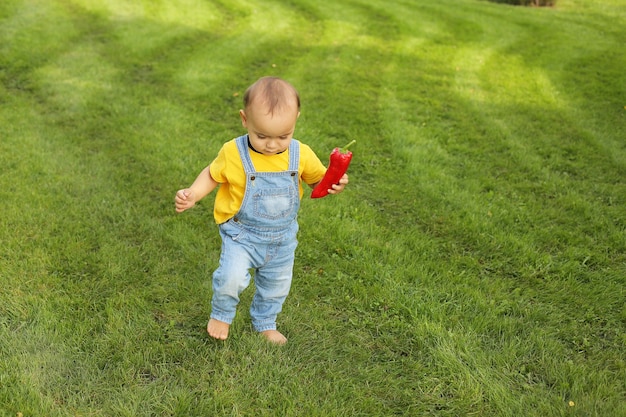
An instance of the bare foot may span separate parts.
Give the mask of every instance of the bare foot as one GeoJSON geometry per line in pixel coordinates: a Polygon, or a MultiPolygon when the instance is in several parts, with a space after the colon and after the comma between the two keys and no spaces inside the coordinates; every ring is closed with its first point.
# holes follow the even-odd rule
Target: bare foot
{"type": "Polygon", "coordinates": [[[281,333],[276,330],[266,330],[268,331],[259,332],[270,342],[279,345],[283,345],[287,343],[287,338],[281,333]]]}
{"type": "Polygon", "coordinates": [[[214,319],[210,319],[207,326],[207,331],[210,336],[216,339],[221,340],[226,340],[228,336],[230,324],[214,319]]]}

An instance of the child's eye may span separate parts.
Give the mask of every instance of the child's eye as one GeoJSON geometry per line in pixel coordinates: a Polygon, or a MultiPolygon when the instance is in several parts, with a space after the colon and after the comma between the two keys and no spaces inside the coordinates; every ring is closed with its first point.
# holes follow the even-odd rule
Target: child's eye
{"type": "Polygon", "coordinates": [[[264,135],[258,135],[256,136],[260,139],[264,139],[267,137],[264,135]]]}

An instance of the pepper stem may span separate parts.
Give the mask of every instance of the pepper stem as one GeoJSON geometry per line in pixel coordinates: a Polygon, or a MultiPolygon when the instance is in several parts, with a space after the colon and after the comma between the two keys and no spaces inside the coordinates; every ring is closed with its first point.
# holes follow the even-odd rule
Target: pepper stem
{"type": "Polygon", "coordinates": [[[342,149],[341,147],[342,152],[343,152],[347,151],[348,147],[349,147],[355,143],[356,143],[356,140],[352,140],[349,144],[345,145],[342,149]]]}

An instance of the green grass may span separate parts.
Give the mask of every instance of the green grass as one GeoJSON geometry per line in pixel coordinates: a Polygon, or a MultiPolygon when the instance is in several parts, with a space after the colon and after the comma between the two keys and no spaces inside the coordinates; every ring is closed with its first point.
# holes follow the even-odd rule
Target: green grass
{"type": "Polygon", "coordinates": [[[4,0],[0,9],[0,416],[379,416],[626,416],[626,130],[625,71],[626,7],[618,0],[560,0],[555,8],[519,8],[475,0],[226,1],[4,0]],[[304,199],[293,289],[278,323],[290,342],[283,348],[266,345],[251,329],[247,310],[253,288],[247,290],[228,342],[209,341],[204,330],[210,309],[210,276],[218,262],[220,241],[212,220],[213,195],[182,216],[173,212],[173,195],[212,159],[223,142],[243,132],[237,114],[244,89],[258,77],[270,74],[285,77],[300,89],[304,106],[296,134],[325,160],[331,149],[356,138],[350,186],[341,196],[319,200],[304,199]]]}

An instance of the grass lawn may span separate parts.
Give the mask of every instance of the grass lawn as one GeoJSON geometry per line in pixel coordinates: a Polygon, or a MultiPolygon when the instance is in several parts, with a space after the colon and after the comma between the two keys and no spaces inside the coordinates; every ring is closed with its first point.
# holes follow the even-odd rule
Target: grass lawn
{"type": "Polygon", "coordinates": [[[521,8],[479,0],[232,0],[2,0],[0,8],[0,416],[537,416],[626,416],[626,8],[622,0],[559,0],[555,8],[521,8]],[[193,210],[177,216],[173,209],[174,192],[189,184],[225,142],[243,132],[238,116],[243,89],[263,74],[285,77],[299,89],[304,105],[295,136],[312,147],[324,161],[332,148],[356,139],[349,187],[342,195],[319,200],[303,199],[294,283],[278,324],[290,341],[285,347],[270,346],[252,331],[247,310],[253,289],[247,289],[227,342],[210,341],[204,329],[210,312],[211,274],[218,264],[220,241],[212,216],[213,194],[193,210]]]}

